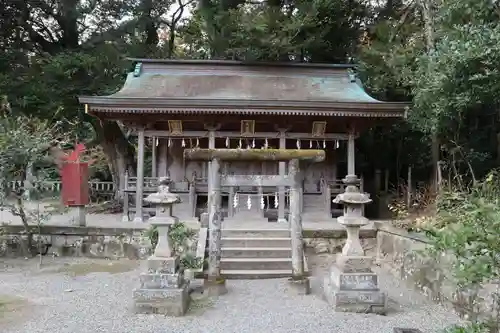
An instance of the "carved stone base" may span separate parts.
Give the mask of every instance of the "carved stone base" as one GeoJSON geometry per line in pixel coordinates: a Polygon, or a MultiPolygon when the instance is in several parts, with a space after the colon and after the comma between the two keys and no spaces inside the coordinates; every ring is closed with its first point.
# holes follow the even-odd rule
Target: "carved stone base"
{"type": "Polygon", "coordinates": [[[225,279],[221,278],[217,279],[211,279],[210,277],[204,280],[204,282],[203,289],[207,296],[218,296],[222,295],[227,294],[228,291],[226,287],[226,283],[225,279]]]}
{"type": "Polygon", "coordinates": [[[179,257],[158,257],[154,256],[149,257],[147,261],[147,265],[148,273],[157,273],[170,274],[174,274],[178,272],[179,264],[179,257]]]}
{"type": "Polygon", "coordinates": [[[160,274],[152,273],[154,274],[148,273],[142,273],[140,276],[141,289],[157,289],[174,288],[178,288],[184,284],[185,282],[182,274],[174,273],[176,274],[168,274],[158,273],[160,274]]]}
{"type": "Polygon", "coordinates": [[[188,293],[189,283],[185,283],[178,288],[148,289],[138,289],[134,290],[135,312],[139,314],[161,314],[169,316],[183,316],[186,312],[188,308],[190,300],[189,291],[188,293]]]}
{"type": "Polygon", "coordinates": [[[324,286],[324,295],[326,300],[334,307],[335,311],[346,312],[369,313],[385,314],[387,310],[387,297],[385,292],[380,291],[378,284],[378,277],[376,273],[372,272],[370,267],[373,260],[372,258],[363,256],[349,257],[340,255],[337,260],[337,263],[331,266],[329,274],[325,277],[324,286]]]}
{"type": "Polygon", "coordinates": [[[288,280],[291,287],[290,289],[297,295],[309,295],[311,292],[310,279],[307,277],[303,277],[305,278],[297,279],[291,278],[288,280]]]}

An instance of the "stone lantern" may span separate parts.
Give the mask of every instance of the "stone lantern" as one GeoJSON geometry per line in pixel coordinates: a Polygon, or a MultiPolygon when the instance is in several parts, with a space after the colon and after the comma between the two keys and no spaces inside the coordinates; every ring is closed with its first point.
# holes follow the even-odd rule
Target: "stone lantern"
{"type": "Polygon", "coordinates": [[[168,234],[170,226],[178,221],[177,217],[172,216],[172,206],[181,202],[179,196],[170,192],[168,184],[170,183],[168,178],[160,178],[157,192],[150,195],[144,200],[156,206],[156,216],[150,219],[151,225],[157,228],[158,234],[158,240],[153,254],[147,261],[148,272],[140,274],[141,288],[134,290],[135,309],[137,313],[155,313],[173,316],[181,316],[185,314],[189,303],[189,296],[188,291],[189,285],[189,281],[184,280],[183,272],[179,267],[179,257],[173,254],[168,234]]]}
{"type": "Polygon", "coordinates": [[[372,201],[368,194],[360,192],[356,185],[359,179],[354,175],[348,175],[344,181],[347,185],[344,193],[339,194],[332,202],[344,205],[343,216],[338,218],[338,222],[346,227],[347,239],[341,254],[337,255],[336,263],[331,266],[330,271],[325,280],[325,296],[328,302],[333,305],[336,311],[386,314],[386,294],[378,289],[378,275],[371,270],[373,258],[365,255],[360,240],[359,233],[362,226],[366,225],[370,222],[363,214],[364,205],[372,201]]]}

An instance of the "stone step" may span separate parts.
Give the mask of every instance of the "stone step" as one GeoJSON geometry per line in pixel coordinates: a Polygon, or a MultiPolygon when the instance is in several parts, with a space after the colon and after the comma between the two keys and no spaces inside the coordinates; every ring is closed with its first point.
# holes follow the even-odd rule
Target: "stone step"
{"type": "Polygon", "coordinates": [[[289,238],[291,234],[289,229],[240,229],[222,228],[222,237],[228,237],[233,238],[240,237],[249,238],[253,237],[260,238],[270,237],[273,238],[278,237],[282,237],[289,238]]]}
{"type": "Polygon", "coordinates": [[[325,218],[323,217],[330,215],[326,212],[304,212],[302,215],[302,219],[307,218],[325,218]]]}
{"type": "Polygon", "coordinates": [[[289,247],[278,248],[276,247],[267,248],[263,247],[257,247],[253,248],[249,247],[222,247],[222,258],[291,258],[291,248],[289,247]]]}
{"type": "Polygon", "coordinates": [[[226,225],[238,225],[242,223],[242,222],[246,224],[257,224],[255,225],[261,224],[265,224],[269,223],[268,219],[266,218],[261,218],[257,219],[254,217],[243,217],[239,218],[235,217],[231,217],[229,218],[225,218],[223,222],[226,225]]]}
{"type": "Polygon", "coordinates": [[[292,269],[285,269],[283,270],[221,270],[221,275],[226,279],[244,279],[242,280],[251,279],[268,279],[277,278],[292,277],[292,269]]]}
{"type": "Polygon", "coordinates": [[[222,237],[222,247],[248,247],[252,248],[257,247],[291,247],[291,237],[257,237],[222,237]]]}
{"type": "Polygon", "coordinates": [[[292,269],[292,258],[221,258],[221,269],[224,270],[281,270],[292,269]]]}

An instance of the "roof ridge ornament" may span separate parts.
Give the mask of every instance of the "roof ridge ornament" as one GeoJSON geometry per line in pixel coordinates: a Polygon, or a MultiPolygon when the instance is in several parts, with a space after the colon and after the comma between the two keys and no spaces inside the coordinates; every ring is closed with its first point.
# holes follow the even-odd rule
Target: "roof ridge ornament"
{"type": "Polygon", "coordinates": [[[141,73],[142,69],[142,64],[143,63],[139,62],[135,65],[133,73],[134,77],[139,77],[141,73]]]}
{"type": "Polygon", "coordinates": [[[348,69],[347,71],[348,77],[351,83],[352,82],[357,82],[357,75],[352,69],[348,69]]]}

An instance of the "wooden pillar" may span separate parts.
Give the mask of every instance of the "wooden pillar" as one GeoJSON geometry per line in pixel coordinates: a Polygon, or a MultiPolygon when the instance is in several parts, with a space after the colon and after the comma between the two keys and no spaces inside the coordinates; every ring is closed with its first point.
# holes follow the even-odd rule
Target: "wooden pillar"
{"type": "Polygon", "coordinates": [[[137,162],[137,170],[136,193],[136,211],[134,219],[134,222],[143,222],[143,197],[144,175],[144,152],[145,140],[144,129],[145,128],[141,127],[138,132],[138,139],[137,162]]]}
{"type": "Polygon", "coordinates": [[[153,136],[152,139],[152,165],[151,176],[153,177],[157,177],[157,146],[158,138],[157,138],[153,136]]]}
{"type": "Polygon", "coordinates": [[[122,222],[129,222],[129,193],[127,192],[129,179],[128,172],[129,171],[125,171],[125,173],[123,176],[123,182],[122,186],[123,196],[123,211],[122,222]]]}
{"type": "Polygon", "coordinates": [[[329,183],[328,185],[328,181],[325,181],[324,184],[325,205],[325,213],[327,217],[327,218],[331,218],[331,200],[332,202],[331,195],[331,189],[329,183]]]}
{"type": "Polygon", "coordinates": [[[389,189],[389,169],[385,169],[384,176],[384,192],[387,193],[388,193],[389,189]]]}
{"type": "MultiPolygon", "coordinates": [[[[278,223],[286,223],[285,214],[285,209],[286,203],[285,198],[286,194],[284,185],[278,188],[278,223]]],[[[280,130],[279,149],[286,149],[286,135],[284,130],[280,130]]],[[[286,171],[286,162],[281,162],[280,160],[279,165],[279,175],[284,178],[286,171]]]]}
{"type": "Polygon", "coordinates": [[[348,156],[347,161],[348,175],[356,175],[355,168],[355,137],[354,132],[351,131],[349,134],[348,141],[348,152],[347,150],[348,156]]]}
{"type": "Polygon", "coordinates": [[[209,247],[208,270],[208,281],[216,281],[220,279],[221,243],[221,224],[222,220],[221,211],[221,186],[220,163],[219,159],[216,158],[211,161],[210,165],[209,184],[211,184],[210,188],[209,211],[209,247]]]}
{"type": "Polygon", "coordinates": [[[382,173],[380,169],[376,169],[375,172],[374,182],[375,186],[374,185],[375,193],[377,196],[381,194],[380,193],[382,188],[382,173]]]}
{"type": "MultiPolygon", "coordinates": [[[[215,130],[214,128],[210,128],[209,130],[208,137],[208,148],[211,149],[215,149],[215,130]]],[[[212,177],[211,166],[212,162],[210,161],[208,161],[208,182],[207,180],[208,193],[211,193],[211,181],[212,177]]],[[[208,199],[210,205],[210,195],[208,199]]]]}
{"type": "Polygon", "coordinates": [[[160,177],[167,177],[168,175],[168,139],[162,138],[163,139],[158,139],[157,158],[158,162],[157,171],[157,176],[160,177]]]}
{"type": "Polygon", "coordinates": [[[196,213],[196,173],[193,173],[191,179],[189,183],[189,204],[191,215],[191,217],[195,217],[196,213]]]}
{"type": "Polygon", "coordinates": [[[259,215],[262,217],[264,217],[264,208],[261,208],[261,201],[263,198],[263,188],[262,186],[258,186],[258,207],[259,215]]]}
{"type": "Polygon", "coordinates": [[[235,187],[231,186],[229,188],[228,206],[228,217],[230,217],[234,216],[234,209],[233,204],[235,193],[234,188],[235,187]]]}
{"type": "Polygon", "coordinates": [[[302,236],[302,219],[300,205],[300,195],[302,178],[300,175],[300,167],[299,160],[295,159],[289,162],[289,175],[293,182],[290,189],[290,215],[289,217],[291,233],[292,259],[292,270],[293,278],[299,280],[304,277],[304,254],[302,236]]]}

